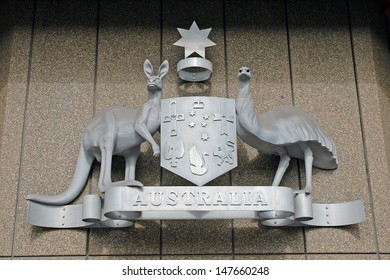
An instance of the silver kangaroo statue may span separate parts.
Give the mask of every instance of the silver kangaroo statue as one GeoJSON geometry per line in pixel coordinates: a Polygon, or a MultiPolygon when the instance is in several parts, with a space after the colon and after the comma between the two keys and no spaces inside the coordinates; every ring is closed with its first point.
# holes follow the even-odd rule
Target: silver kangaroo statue
{"type": "Polygon", "coordinates": [[[109,187],[118,186],[143,186],[141,183],[135,180],[135,172],[136,164],[140,150],[140,145],[146,140],[151,144],[153,151],[153,156],[158,156],[160,153],[160,148],[153,138],[153,135],[160,129],[160,116],[162,92],[162,79],[167,74],[169,66],[168,61],[165,60],[161,65],[157,75],[153,75],[153,68],[149,60],[145,60],[144,67],[144,71],[148,79],[147,87],[148,91],[148,100],[142,105],[140,109],[131,109],[117,106],[111,107],[101,112],[94,117],[85,130],[73,179],[68,189],[63,193],[58,195],[50,196],[31,194],[25,198],[28,200],[50,205],[64,205],[73,201],[82,191],[88,178],[94,159],[101,162],[101,168],[98,186],[100,192],[105,192],[109,187]],[[113,154],[125,157],[125,180],[113,183],[111,178],[112,158],[113,154]]]}

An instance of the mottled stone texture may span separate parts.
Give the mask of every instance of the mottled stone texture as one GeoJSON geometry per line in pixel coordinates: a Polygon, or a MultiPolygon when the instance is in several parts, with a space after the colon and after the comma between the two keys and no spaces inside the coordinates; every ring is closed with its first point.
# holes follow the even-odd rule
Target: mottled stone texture
{"type": "MultiPolygon", "coordinates": [[[[390,195],[388,185],[390,177],[390,80],[390,23],[379,14],[369,0],[345,1],[224,0],[216,1],[196,0],[108,1],[0,0],[0,179],[1,183],[0,232],[0,258],[134,259],[238,259],[390,259],[390,195]],[[339,228],[266,228],[253,220],[148,221],[136,222],[134,227],[126,229],[55,230],[38,228],[26,224],[26,194],[56,194],[66,190],[72,178],[84,128],[94,115],[105,108],[115,105],[137,108],[147,99],[146,79],[143,69],[144,59],[149,59],[156,70],[164,59],[169,59],[170,70],[164,81],[163,97],[212,96],[235,98],[238,87],[237,71],[242,65],[252,69],[251,91],[258,115],[277,106],[287,104],[301,107],[315,116],[336,143],[340,164],[336,171],[313,170],[313,201],[321,203],[331,203],[364,198],[367,221],[362,224],[339,228]],[[176,65],[184,56],[184,49],[173,45],[180,37],[177,27],[188,29],[195,20],[201,29],[212,28],[209,38],[218,45],[206,49],[206,58],[212,61],[214,69],[211,79],[203,83],[182,82],[176,74],[176,65]]],[[[238,140],[239,167],[212,181],[208,185],[270,185],[278,164],[278,157],[264,155],[238,140]]],[[[159,158],[153,158],[150,144],[143,143],[136,177],[146,185],[190,185],[187,181],[159,167],[159,158]]],[[[281,184],[297,189],[305,187],[304,163],[293,160],[281,184]]],[[[84,193],[95,193],[101,165],[95,163],[84,193]]],[[[115,157],[113,179],[120,180],[124,177],[123,159],[115,157]]]]}
{"type": "Polygon", "coordinates": [[[379,260],[378,255],[374,254],[318,254],[313,254],[311,255],[307,255],[307,259],[310,260],[379,260]]]}
{"type": "Polygon", "coordinates": [[[24,126],[24,133],[18,203],[15,248],[14,255],[82,255],[86,253],[86,230],[70,230],[60,231],[37,228],[26,224],[26,206],[25,196],[30,193],[49,194],[60,193],[66,189],[72,178],[84,127],[92,115],[93,93],[95,61],[96,23],[96,1],[73,1],[69,2],[55,1],[38,1],[36,7],[32,49],[32,55],[29,90],[27,94],[26,115],[24,126]]]}
{"type": "Polygon", "coordinates": [[[235,255],[235,260],[305,260],[305,255],[303,254],[293,254],[295,255],[287,254],[274,254],[264,255],[258,254],[260,255],[235,255]]]}
{"type": "Polygon", "coordinates": [[[380,254],[380,259],[383,260],[390,260],[390,254],[382,254],[381,256],[380,254]]]}
{"type": "Polygon", "coordinates": [[[329,201],[340,202],[353,199],[364,198],[366,203],[367,222],[356,226],[341,228],[310,229],[306,231],[307,252],[376,252],[371,210],[369,206],[369,184],[366,170],[360,118],[360,106],[358,98],[354,72],[354,67],[347,7],[344,1],[293,1],[288,3],[288,19],[291,56],[291,65],[295,105],[303,108],[315,116],[335,142],[340,163],[338,169],[334,171],[323,171],[317,169],[313,171],[313,196],[315,201],[323,203],[329,201]]]}
{"type": "Polygon", "coordinates": [[[21,151],[25,103],[26,90],[28,86],[28,67],[31,33],[31,28],[33,12],[33,7],[31,1],[1,1],[0,8],[0,173],[1,191],[0,196],[1,200],[0,215],[0,256],[11,256],[14,231],[15,216],[15,212],[19,182],[20,155],[21,151]],[[17,11],[20,17],[12,17],[17,11]]]}
{"type": "Polygon", "coordinates": [[[231,260],[234,258],[230,255],[164,255],[162,258],[162,260],[231,260]]]}
{"type": "Polygon", "coordinates": [[[390,140],[390,127],[388,121],[390,117],[390,81],[389,77],[390,67],[389,46],[385,36],[379,36],[387,31],[383,23],[383,18],[380,17],[379,12],[364,13],[365,10],[370,12],[370,5],[364,1],[357,1],[350,4],[351,23],[353,28],[352,34],[356,65],[356,76],[358,95],[361,106],[362,127],[365,152],[368,181],[373,201],[372,209],[375,216],[375,224],[379,249],[379,252],[390,252],[390,220],[387,218],[390,214],[390,190],[388,186],[390,178],[390,159],[389,154],[390,140]]]}

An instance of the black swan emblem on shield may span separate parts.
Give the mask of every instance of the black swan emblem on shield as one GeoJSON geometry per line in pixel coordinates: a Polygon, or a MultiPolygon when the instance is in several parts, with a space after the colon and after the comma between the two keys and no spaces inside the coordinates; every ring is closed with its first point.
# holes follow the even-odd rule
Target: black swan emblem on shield
{"type": "Polygon", "coordinates": [[[208,153],[204,152],[201,156],[197,150],[196,146],[195,145],[191,147],[190,154],[189,153],[190,168],[192,173],[200,176],[205,174],[208,170],[208,168],[205,160],[205,156],[208,156],[208,153]]]}

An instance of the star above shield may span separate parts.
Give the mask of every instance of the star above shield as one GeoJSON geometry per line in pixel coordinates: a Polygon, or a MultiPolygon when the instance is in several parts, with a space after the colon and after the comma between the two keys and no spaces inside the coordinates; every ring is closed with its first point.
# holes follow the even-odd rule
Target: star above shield
{"type": "Polygon", "coordinates": [[[215,46],[216,44],[207,38],[212,28],[204,29],[200,30],[198,26],[194,20],[189,30],[178,28],[178,30],[182,37],[182,38],[173,44],[176,46],[185,47],[185,59],[194,53],[196,53],[203,58],[205,58],[205,48],[208,47],[215,46]]]}

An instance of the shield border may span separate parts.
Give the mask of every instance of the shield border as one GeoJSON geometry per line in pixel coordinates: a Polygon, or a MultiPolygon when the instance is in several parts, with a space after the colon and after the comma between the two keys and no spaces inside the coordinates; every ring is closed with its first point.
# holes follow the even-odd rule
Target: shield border
{"type": "Polygon", "coordinates": [[[203,97],[192,96],[190,97],[181,97],[165,99],[161,100],[161,125],[160,129],[161,139],[161,147],[160,166],[198,186],[202,186],[237,167],[237,141],[236,128],[235,99],[216,97],[203,97]]]}

